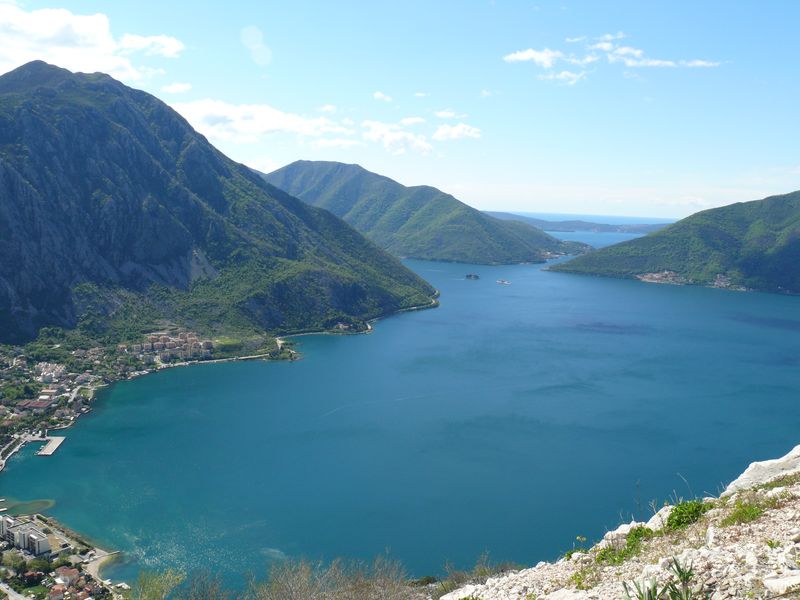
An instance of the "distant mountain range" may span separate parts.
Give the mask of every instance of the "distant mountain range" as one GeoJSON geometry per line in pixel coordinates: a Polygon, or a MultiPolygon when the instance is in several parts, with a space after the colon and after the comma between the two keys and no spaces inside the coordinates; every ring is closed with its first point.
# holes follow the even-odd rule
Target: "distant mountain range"
{"type": "Polygon", "coordinates": [[[167,105],[145,92],[134,90],[103,74],[78,74],[36,61],[0,77],[0,342],[31,340],[42,326],[81,327],[92,334],[125,337],[165,323],[177,323],[207,331],[251,330],[294,331],[332,327],[338,322],[360,322],[404,308],[429,303],[433,288],[332,213],[312,207],[266,183],[263,178],[223,155],[167,105]]]}
{"type": "Polygon", "coordinates": [[[669,223],[638,224],[617,224],[599,223],[581,220],[569,220],[553,221],[506,212],[483,211],[496,219],[522,221],[545,231],[558,232],[567,232],[580,231],[643,234],[650,233],[666,227],[669,223]]]}
{"type": "Polygon", "coordinates": [[[800,293],[800,191],[788,194],[704,211],[691,216],[650,235],[598,250],[551,268],[558,271],[616,277],[638,277],[654,281],[681,282],[722,287],[738,287],[775,292],[800,293]]]}
{"type": "Polygon", "coordinates": [[[317,161],[297,161],[265,176],[266,181],[315,206],[326,209],[341,217],[380,246],[396,256],[479,264],[507,264],[542,261],[557,255],[580,253],[587,250],[588,246],[575,242],[564,242],[526,223],[496,219],[461,202],[452,196],[430,186],[407,187],[388,178],[368,171],[357,165],[317,161]]]}

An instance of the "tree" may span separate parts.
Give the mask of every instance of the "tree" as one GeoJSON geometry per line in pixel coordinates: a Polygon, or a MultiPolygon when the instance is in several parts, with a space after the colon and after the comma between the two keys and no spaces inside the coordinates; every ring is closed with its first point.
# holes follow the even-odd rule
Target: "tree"
{"type": "Polygon", "coordinates": [[[231,594],[223,589],[221,581],[218,577],[213,577],[207,573],[200,573],[192,576],[188,589],[179,594],[178,600],[228,600],[231,594]]]}
{"type": "Polygon", "coordinates": [[[183,573],[171,569],[161,573],[148,571],[144,571],[140,574],[137,582],[134,586],[132,592],[132,600],[165,600],[176,587],[182,583],[185,577],[183,573]]]}

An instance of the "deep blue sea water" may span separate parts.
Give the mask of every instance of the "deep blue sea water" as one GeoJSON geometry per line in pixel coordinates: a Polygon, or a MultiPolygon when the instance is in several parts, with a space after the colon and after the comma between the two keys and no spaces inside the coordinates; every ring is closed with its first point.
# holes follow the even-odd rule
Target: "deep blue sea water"
{"type": "Polygon", "coordinates": [[[378,322],[372,335],[297,337],[304,359],[294,363],[242,362],[173,369],[116,385],[104,392],[93,413],[79,421],[54,457],[36,457],[32,446],[13,460],[0,478],[0,496],[24,499],[53,498],[53,515],[101,543],[126,552],[127,561],[106,571],[109,576],[131,580],[138,568],[174,566],[187,570],[210,564],[232,581],[245,572],[263,573],[270,562],[287,556],[371,558],[387,549],[416,575],[441,572],[446,561],[466,567],[487,549],[494,559],[528,564],[558,556],[579,534],[597,538],[624,518],[649,516],[648,501],[716,492],[753,460],[780,456],[800,440],[800,298],[644,283],[549,273],[539,265],[492,267],[409,261],[409,265],[441,290],[441,308],[398,315],[378,322]],[[467,271],[481,274],[478,282],[463,279],[467,271]]]}

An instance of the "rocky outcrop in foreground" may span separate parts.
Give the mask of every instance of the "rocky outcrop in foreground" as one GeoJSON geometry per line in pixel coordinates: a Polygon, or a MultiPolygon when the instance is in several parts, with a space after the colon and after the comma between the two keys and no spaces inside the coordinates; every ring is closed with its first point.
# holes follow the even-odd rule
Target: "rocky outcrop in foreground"
{"type": "Polygon", "coordinates": [[[485,583],[468,585],[442,596],[440,600],[589,600],[637,598],[665,599],[800,598],[800,445],[782,458],[754,463],[717,498],[690,501],[664,507],[646,523],[628,523],[605,535],[603,540],[591,549],[575,552],[554,563],[540,563],[532,568],[488,579],[485,583]],[[654,589],[655,593],[647,596],[636,592],[654,589]],[[681,595],[669,595],[668,584],[681,595]]]}

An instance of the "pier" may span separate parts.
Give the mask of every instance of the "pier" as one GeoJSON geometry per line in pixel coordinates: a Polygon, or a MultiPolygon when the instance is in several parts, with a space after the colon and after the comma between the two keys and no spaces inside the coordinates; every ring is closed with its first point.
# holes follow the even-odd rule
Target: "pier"
{"type": "Polygon", "coordinates": [[[56,451],[64,441],[67,438],[63,437],[53,436],[49,436],[46,438],[47,442],[37,453],[37,455],[42,456],[50,456],[56,452],[56,451]]]}

